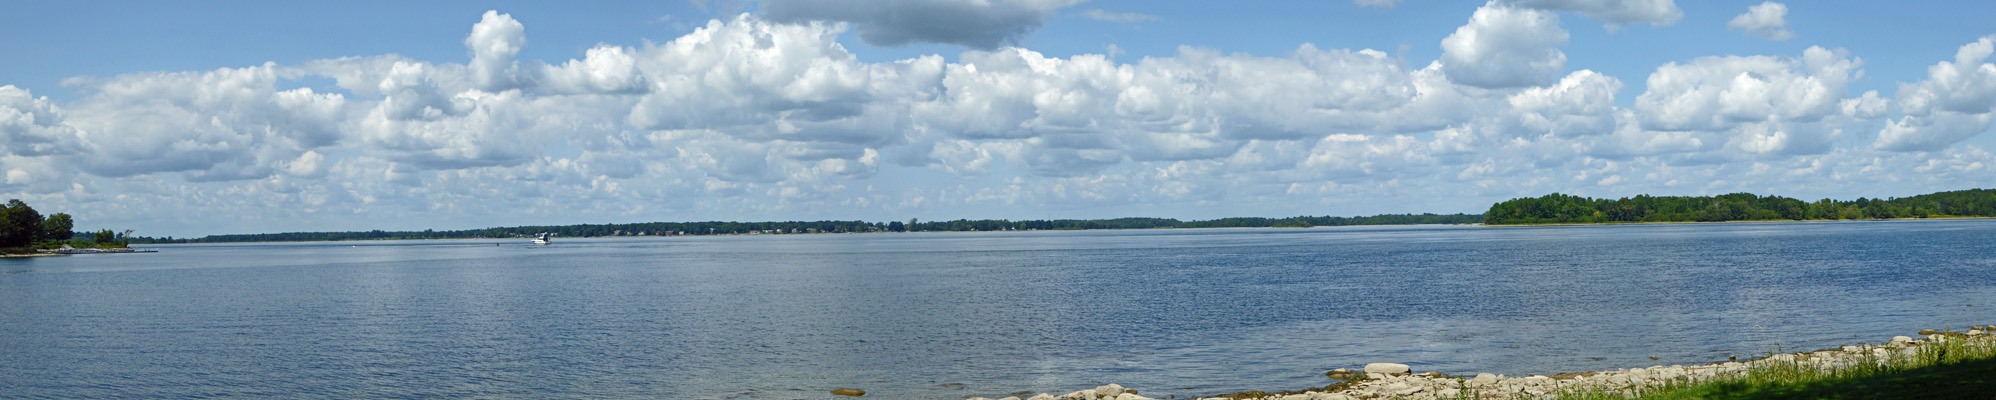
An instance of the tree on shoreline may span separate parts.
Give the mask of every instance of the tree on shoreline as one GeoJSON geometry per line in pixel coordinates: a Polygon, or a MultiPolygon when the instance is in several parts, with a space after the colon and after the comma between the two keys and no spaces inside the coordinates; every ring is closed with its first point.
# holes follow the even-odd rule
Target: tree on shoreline
{"type": "Polygon", "coordinates": [[[1895,199],[1859,198],[1850,202],[1827,199],[1811,202],[1777,196],[1761,196],[1748,193],[1736,193],[1717,196],[1655,196],[1641,195],[1616,199],[1598,199],[1554,193],[1536,198],[1520,198],[1494,204],[1485,214],[1487,225],[1563,223],[1763,221],[1768,220],[1838,220],[1916,218],[1935,216],[1996,216],[1996,190],[1972,189],[1927,194],[1895,199]]]}
{"type": "Polygon", "coordinates": [[[42,216],[37,212],[19,199],[13,199],[8,201],[4,207],[0,207],[0,248],[11,248],[26,247],[42,237],[44,233],[42,216]]]}
{"type": "Polygon", "coordinates": [[[65,213],[57,213],[48,215],[42,224],[43,236],[45,239],[58,241],[67,241],[71,239],[74,234],[73,230],[74,224],[71,216],[65,213]]]}

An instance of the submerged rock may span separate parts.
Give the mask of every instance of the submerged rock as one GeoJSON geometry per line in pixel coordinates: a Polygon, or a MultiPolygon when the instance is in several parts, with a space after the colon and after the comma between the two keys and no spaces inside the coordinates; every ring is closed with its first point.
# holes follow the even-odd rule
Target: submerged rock
{"type": "Polygon", "coordinates": [[[866,393],[864,390],[848,388],[838,388],[831,391],[830,394],[841,396],[852,396],[856,397],[865,395],[866,393]]]}

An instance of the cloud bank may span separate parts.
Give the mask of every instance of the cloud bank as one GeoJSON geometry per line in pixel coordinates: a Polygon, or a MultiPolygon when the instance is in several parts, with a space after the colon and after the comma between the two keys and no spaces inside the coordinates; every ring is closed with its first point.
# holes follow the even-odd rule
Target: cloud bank
{"type": "Polygon", "coordinates": [[[1992,153],[1961,141],[1987,131],[1996,109],[1996,67],[1987,62],[1996,39],[1981,37],[1891,97],[1848,90],[1863,74],[1864,60],[1844,50],[1811,47],[1798,54],[1715,56],[1666,63],[1638,83],[1567,65],[1556,8],[1618,23],[1668,24],[1678,12],[1657,3],[1529,2],[1485,4],[1441,44],[1443,56],[1413,67],[1381,51],[1298,46],[1285,54],[1255,55],[1186,46],[1173,55],[1121,62],[1097,53],[1060,58],[1001,44],[1070,2],[985,2],[989,16],[961,4],[909,2],[936,18],[996,18],[931,33],[874,13],[840,14],[832,2],[767,2],[768,14],[717,19],[669,41],[632,46],[602,44],[558,63],[520,59],[530,24],[505,13],[487,12],[464,39],[468,61],[455,63],[376,55],[230,68],[71,79],[87,96],[62,104],[12,86],[0,86],[0,188],[52,209],[174,235],[283,230],[409,229],[597,221],[858,218],[1021,218],[1159,215],[1181,217],[1408,212],[1478,212],[1492,201],[1556,191],[1600,196],[1753,192],[1808,196],[1828,188],[1861,192],[1884,182],[1900,187],[1951,189],[1992,184],[1992,153]],[[938,55],[864,63],[837,42],[848,29],[880,43],[941,42],[972,46],[952,62],[938,55]],[[1639,95],[1618,104],[1617,93],[1639,84],[1639,95]],[[301,87],[308,78],[331,86],[301,87]]]}

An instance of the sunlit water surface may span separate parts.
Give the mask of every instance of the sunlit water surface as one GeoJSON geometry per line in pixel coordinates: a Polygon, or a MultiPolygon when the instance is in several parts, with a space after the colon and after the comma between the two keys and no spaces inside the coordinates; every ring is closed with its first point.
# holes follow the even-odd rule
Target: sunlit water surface
{"type": "Polygon", "coordinates": [[[1509,228],[1460,226],[814,235],[571,239],[540,247],[523,240],[351,242],[159,246],[160,253],[0,260],[0,397],[501,398],[826,398],[834,387],[864,388],[872,399],[1002,397],[1021,391],[1069,391],[1114,382],[1159,398],[1325,385],[1324,370],[1390,360],[1448,373],[1494,372],[1517,375],[1709,362],[1779,350],[1807,350],[1886,339],[1919,329],[1996,323],[1996,220],[1593,226],[1509,228]]]}

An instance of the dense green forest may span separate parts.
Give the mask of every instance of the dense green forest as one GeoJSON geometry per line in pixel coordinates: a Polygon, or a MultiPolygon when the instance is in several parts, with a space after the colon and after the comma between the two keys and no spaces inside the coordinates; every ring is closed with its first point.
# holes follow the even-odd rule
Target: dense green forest
{"type": "Polygon", "coordinates": [[[1555,193],[1536,198],[1520,198],[1494,204],[1485,214],[1489,225],[1563,223],[1663,222],[1696,222],[1782,220],[1844,220],[1941,217],[1996,217],[1996,190],[1972,189],[1889,199],[1858,199],[1850,201],[1826,199],[1810,202],[1780,196],[1762,196],[1746,193],[1694,197],[1672,196],[1640,196],[1616,199],[1596,199],[1555,193]]]}
{"type": "Polygon", "coordinates": [[[425,230],[421,231],[308,232],[217,235],[188,239],[139,237],[130,238],[133,243],[175,243],[435,239],[504,238],[525,237],[545,232],[564,237],[748,234],[860,233],[869,232],[1044,230],[1068,230],[1245,227],[1303,227],[1318,226],[1481,223],[1483,219],[1480,215],[1403,214],[1355,217],[1305,216],[1286,218],[1228,218],[1198,221],[1185,221],[1163,218],[1130,218],[1087,220],[976,220],[884,222],[849,221],[723,222],[667,222],[549,226],[526,226],[447,231],[425,230]]]}

